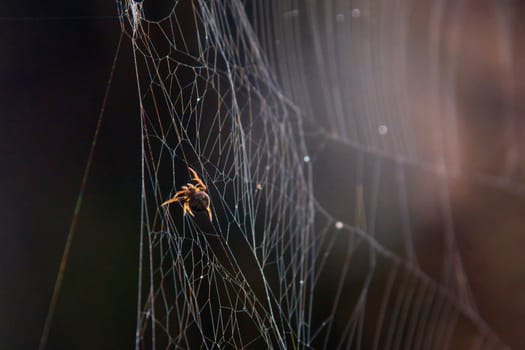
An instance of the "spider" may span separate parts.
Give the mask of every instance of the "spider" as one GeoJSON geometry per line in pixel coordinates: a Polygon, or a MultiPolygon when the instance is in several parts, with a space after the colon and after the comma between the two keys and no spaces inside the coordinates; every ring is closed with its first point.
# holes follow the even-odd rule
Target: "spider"
{"type": "Polygon", "coordinates": [[[184,186],[182,186],[180,191],[176,192],[174,196],[160,205],[163,206],[177,202],[182,202],[183,210],[183,215],[189,214],[194,218],[194,212],[201,212],[207,210],[210,220],[212,220],[212,213],[210,207],[211,202],[210,198],[206,192],[207,187],[199,177],[195,170],[189,167],[188,168],[193,177],[190,180],[196,181],[196,186],[189,182],[184,186]]]}

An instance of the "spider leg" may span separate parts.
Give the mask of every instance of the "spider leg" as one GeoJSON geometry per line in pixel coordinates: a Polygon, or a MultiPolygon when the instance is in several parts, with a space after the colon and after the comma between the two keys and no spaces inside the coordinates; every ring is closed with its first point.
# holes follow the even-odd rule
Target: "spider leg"
{"type": "Polygon", "coordinates": [[[183,189],[175,193],[174,198],[176,197],[178,198],[187,196],[186,195],[186,193],[188,189],[186,186],[182,186],[183,189]]]}
{"type": "Polygon", "coordinates": [[[188,167],[188,168],[191,173],[193,177],[192,179],[197,182],[197,186],[196,186],[199,190],[204,191],[208,188],[206,186],[203,182],[198,175],[195,170],[194,170],[190,167],[188,167]]]}
{"type": "Polygon", "coordinates": [[[194,179],[200,178],[199,177],[196,171],[190,167],[188,167],[188,169],[192,175],[194,179]]]}
{"type": "Polygon", "coordinates": [[[207,207],[207,211],[209,216],[210,222],[212,221],[212,213],[210,207],[207,207]]]}
{"type": "Polygon", "coordinates": [[[178,202],[181,199],[174,197],[162,203],[161,206],[165,206],[172,203],[178,202]]]}
{"type": "Polygon", "coordinates": [[[161,206],[164,206],[173,203],[178,202],[182,200],[186,200],[187,196],[184,193],[186,192],[183,190],[178,192],[172,197],[172,198],[162,203],[161,206]]]}
{"type": "Polygon", "coordinates": [[[193,217],[194,217],[194,214],[191,209],[188,202],[185,202],[183,205],[183,215],[187,215],[185,214],[188,213],[193,217]]]}

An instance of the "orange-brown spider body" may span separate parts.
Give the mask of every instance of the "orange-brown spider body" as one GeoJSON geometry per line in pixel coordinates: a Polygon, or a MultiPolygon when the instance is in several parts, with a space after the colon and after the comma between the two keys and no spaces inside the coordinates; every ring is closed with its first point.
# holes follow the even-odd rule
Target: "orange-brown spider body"
{"type": "Polygon", "coordinates": [[[174,196],[160,205],[163,206],[173,203],[178,202],[182,203],[184,215],[189,214],[194,217],[194,212],[198,212],[207,211],[211,222],[212,218],[212,215],[210,206],[211,202],[210,198],[206,192],[207,188],[196,172],[196,171],[189,167],[188,168],[193,177],[189,181],[193,181],[197,184],[188,183],[184,186],[182,186],[180,191],[176,192],[174,196]]]}

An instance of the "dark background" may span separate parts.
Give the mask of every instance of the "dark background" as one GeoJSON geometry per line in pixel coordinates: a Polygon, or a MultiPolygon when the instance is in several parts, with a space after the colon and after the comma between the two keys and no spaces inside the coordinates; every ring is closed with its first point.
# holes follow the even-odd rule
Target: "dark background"
{"type": "MultiPolygon", "coordinates": [[[[0,349],[34,349],[38,343],[79,188],[121,29],[117,18],[115,4],[111,1],[76,2],[54,1],[48,2],[28,1],[22,2],[3,2],[0,6],[0,167],[0,222],[0,349]]],[[[135,326],[138,252],[140,188],[139,184],[140,138],[136,89],[129,40],[124,40],[109,97],[105,115],[75,239],[47,349],[133,349],[135,326]]]]}

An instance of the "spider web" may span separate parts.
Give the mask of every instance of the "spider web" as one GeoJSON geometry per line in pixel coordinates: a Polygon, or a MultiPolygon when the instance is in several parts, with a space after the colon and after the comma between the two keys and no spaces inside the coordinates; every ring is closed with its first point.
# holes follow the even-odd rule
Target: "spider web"
{"type": "MultiPolygon", "coordinates": [[[[118,2],[123,28],[133,45],[142,131],[143,168],[141,253],[136,349],[340,349],[487,349],[506,348],[479,315],[458,247],[451,204],[451,179],[459,177],[459,160],[454,152],[458,140],[453,103],[428,107],[449,117],[422,116],[409,102],[408,95],[417,92],[408,74],[409,29],[410,1],[341,2],[337,1],[318,2],[217,0],[213,1],[171,1],[159,8],[138,1],[118,2]],[[195,169],[205,184],[212,201],[213,221],[198,212],[195,218],[183,215],[180,205],[159,206],[191,179],[187,167],[195,169]],[[435,228],[433,244],[424,224],[431,219],[435,228]],[[429,139],[430,148],[421,147],[422,137],[429,139]]],[[[425,52],[427,60],[417,68],[426,73],[422,83],[439,96],[449,86],[454,72],[440,72],[438,51],[430,44],[425,52]]],[[[469,179],[487,186],[522,188],[499,174],[475,172],[469,179]]],[[[428,37],[438,37],[447,7],[437,0],[426,28],[428,37]]]]}

